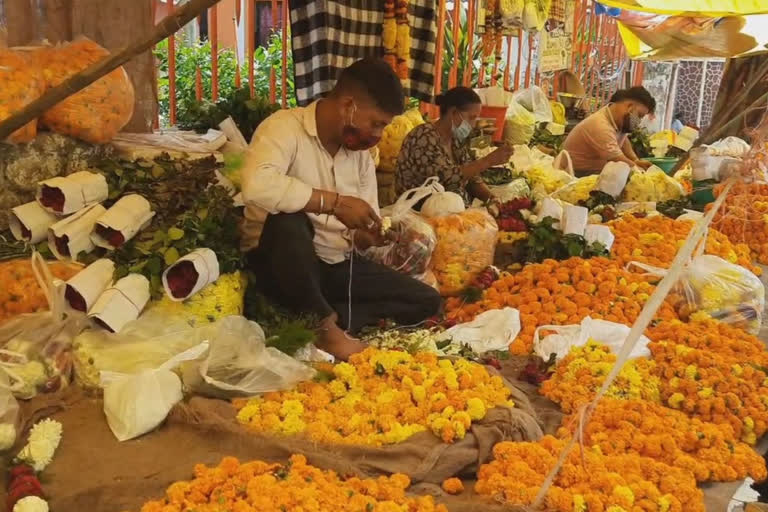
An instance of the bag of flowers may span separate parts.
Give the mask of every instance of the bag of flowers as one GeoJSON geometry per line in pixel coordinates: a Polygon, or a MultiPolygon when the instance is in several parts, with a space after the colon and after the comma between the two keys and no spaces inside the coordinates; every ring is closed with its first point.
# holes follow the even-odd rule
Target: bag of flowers
{"type": "MultiPolygon", "coordinates": [[[[42,123],[53,131],[96,144],[108,143],[131,120],[134,103],[134,91],[131,81],[123,68],[119,67],[80,91],[68,97],[44,113],[41,118],[42,123]]],[[[45,85],[49,88],[57,86],[72,76],[108,56],[110,52],[87,38],[80,38],[67,44],[40,50],[35,56],[44,73],[45,85]]]]}
{"type": "MultiPolygon", "coordinates": [[[[36,66],[20,52],[6,48],[0,48],[0,121],[5,120],[41,96],[45,90],[45,82],[42,74],[36,66]]],[[[29,142],[33,140],[37,133],[37,119],[28,123],[11,134],[5,141],[15,143],[29,142]]]]}
{"type": "Polygon", "coordinates": [[[493,263],[497,240],[498,228],[496,222],[486,209],[472,209],[456,214],[430,218],[429,221],[438,237],[430,266],[436,277],[440,293],[445,296],[457,295],[469,286],[475,277],[493,263]]]}

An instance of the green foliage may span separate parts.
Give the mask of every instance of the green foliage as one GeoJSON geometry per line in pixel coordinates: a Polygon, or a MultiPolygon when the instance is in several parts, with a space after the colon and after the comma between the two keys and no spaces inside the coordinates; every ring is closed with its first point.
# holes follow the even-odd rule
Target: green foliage
{"type": "Polygon", "coordinates": [[[547,259],[563,260],[572,257],[589,258],[599,256],[607,256],[608,252],[603,244],[596,242],[588,244],[582,236],[573,234],[563,235],[563,233],[553,227],[555,219],[547,217],[538,224],[532,227],[527,242],[527,248],[526,261],[530,263],[539,263],[547,259]]]}
{"type": "Polygon", "coordinates": [[[639,128],[628,135],[634,151],[639,158],[647,158],[652,156],[652,148],[650,144],[650,134],[643,128],[639,128]]]}
{"type": "MultiPolygon", "coordinates": [[[[176,82],[177,115],[180,123],[185,120],[188,112],[195,112],[196,96],[196,69],[201,69],[203,98],[211,99],[211,51],[210,42],[199,42],[190,46],[176,39],[176,82]]],[[[268,47],[257,47],[254,52],[254,91],[256,96],[269,97],[270,83],[270,72],[274,67],[276,74],[276,98],[280,99],[282,94],[282,42],[280,32],[272,34],[268,47]]],[[[223,99],[233,99],[237,93],[235,82],[237,67],[236,53],[230,48],[221,48],[218,53],[219,97],[223,99]]],[[[162,124],[168,124],[169,110],[168,44],[165,39],[156,45],[154,53],[159,62],[158,85],[158,99],[162,124]]],[[[296,106],[293,73],[293,62],[292,55],[289,50],[287,65],[287,97],[289,106],[296,106]]],[[[242,86],[248,87],[248,67],[245,61],[240,68],[242,86]]]]}
{"type": "Polygon", "coordinates": [[[530,146],[541,145],[552,149],[555,153],[559,153],[565,140],[566,136],[565,134],[561,135],[552,135],[546,128],[546,123],[539,123],[536,127],[532,138],[529,144],[530,146]]]}

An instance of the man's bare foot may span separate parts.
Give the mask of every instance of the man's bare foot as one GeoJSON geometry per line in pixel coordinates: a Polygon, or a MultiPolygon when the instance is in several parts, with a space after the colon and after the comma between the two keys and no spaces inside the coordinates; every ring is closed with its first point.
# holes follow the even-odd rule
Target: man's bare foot
{"type": "Polygon", "coordinates": [[[363,351],[368,346],[359,340],[348,335],[336,324],[336,318],[334,314],[334,317],[330,317],[325,320],[318,331],[318,338],[316,345],[318,348],[332,355],[337,359],[341,361],[347,361],[350,356],[356,353],[363,351]]]}

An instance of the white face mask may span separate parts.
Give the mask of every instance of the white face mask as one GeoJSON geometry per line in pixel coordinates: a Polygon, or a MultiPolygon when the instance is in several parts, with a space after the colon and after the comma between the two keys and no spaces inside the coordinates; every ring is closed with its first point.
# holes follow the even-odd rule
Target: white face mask
{"type": "Polygon", "coordinates": [[[471,124],[460,114],[461,122],[458,126],[453,126],[452,129],[454,138],[459,142],[464,142],[470,134],[472,130],[471,124]]]}

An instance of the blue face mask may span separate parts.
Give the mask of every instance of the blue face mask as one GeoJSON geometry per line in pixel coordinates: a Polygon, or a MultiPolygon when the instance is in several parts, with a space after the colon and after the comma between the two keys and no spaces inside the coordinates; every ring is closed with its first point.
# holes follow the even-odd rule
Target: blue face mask
{"type": "Polygon", "coordinates": [[[470,123],[462,117],[462,122],[457,126],[452,128],[454,138],[460,143],[465,141],[472,131],[472,127],[470,123]]]}

